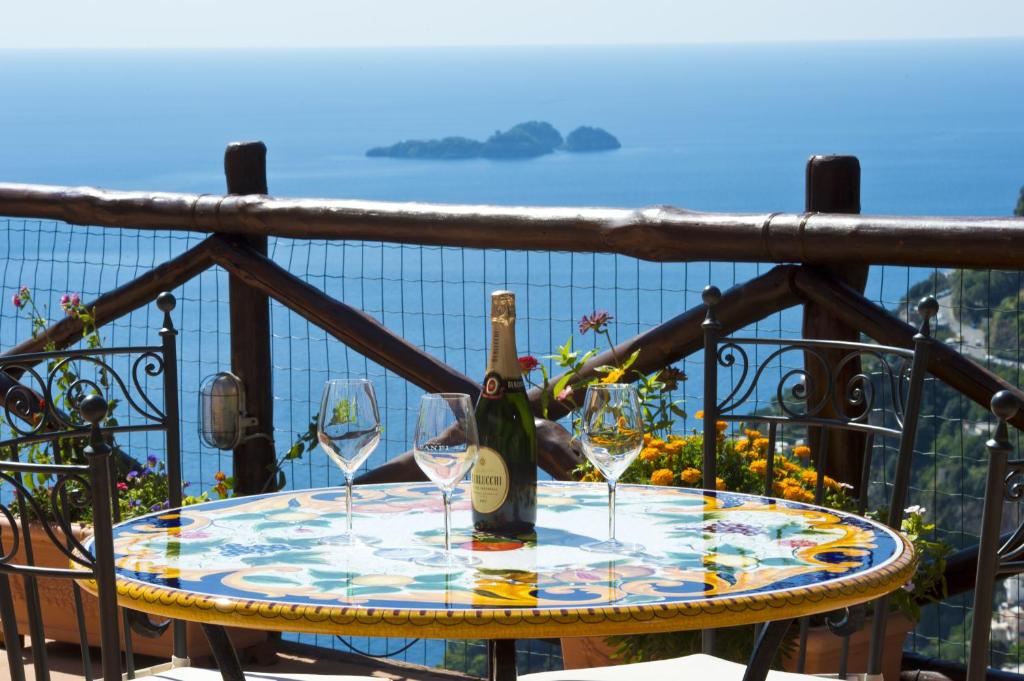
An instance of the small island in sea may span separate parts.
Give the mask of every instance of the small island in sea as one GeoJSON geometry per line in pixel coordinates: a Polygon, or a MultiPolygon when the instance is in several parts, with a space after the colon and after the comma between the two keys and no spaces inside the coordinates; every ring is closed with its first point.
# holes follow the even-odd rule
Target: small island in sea
{"type": "Polygon", "coordinates": [[[578,127],[563,139],[561,133],[549,123],[541,121],[529,121],[514,126],[505,131],[497,131],[483,142],[459,136],[425,140],[405,140],[389,146],[374,147],[366,152],[366,156],[411,159],[450,160],[477,158],[502,159],[519,159],[534,158],[560,150],[575,153],[616,150],[622,146],[615,136],[601,128],[586,126],[578,127]]]}

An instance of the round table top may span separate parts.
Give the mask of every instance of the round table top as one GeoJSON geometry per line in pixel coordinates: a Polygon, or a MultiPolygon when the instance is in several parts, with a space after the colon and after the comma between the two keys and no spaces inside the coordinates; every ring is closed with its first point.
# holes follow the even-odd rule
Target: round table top
{"type": "Polygon", "coordinates": [[[473,567],[424,567],[415,560],[439,553],[444,544],[440,490],[428,482],[355,487],[355,530],[380,542],[352,547],[329,542],[344,528],[344,489],[327,488],[221,500],[133,519],[113,528],[120,603],[154,614],[210,623],[298,632],[433,638],[517,638],[623,634],[728,626],[823,612],[872,599],[906,584],[914,570],[913,550],[902,536],[874,521],[805,504],[740,494],[662,487],[620,485],[617,499],[619,538],[644,545],[645,552],[629,555],[588,552],[579,545],[607,538],[607,490],[604,484],[541,482],[538,489],[537,535],[504,537],[472,532],[467,487],[458,488],[453,507],[453,547],[456,554],[477,559],[473,567]]]}

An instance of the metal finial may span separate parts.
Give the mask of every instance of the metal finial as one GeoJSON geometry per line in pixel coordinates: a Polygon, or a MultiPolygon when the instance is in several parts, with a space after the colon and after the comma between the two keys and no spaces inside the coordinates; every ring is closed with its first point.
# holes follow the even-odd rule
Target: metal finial
{"type": "Polygon", "coordinates": [[[713,285],[707,285],[702,292],[702,300],[707,307],[705,319],[701,326],[707,329],[717,329],[719,325],[714,313],[714,309],[721,299],[721,292],[719,288],[713,285]]]}
{"type": "Polygon", "coordinates": [[[177,333],[174,327],[171,312],[176,308],[176,299],[172,293],[166,291],[159,294],[156,300],[157,307],[164,313],[164,317],[162,327],[159,333],[162,337],[175,336],[177,333]]]}
{"type": "Polygon", "coordinates": [[[922,320],[919,332],[919,334],[929,338],[931,334],[931,320],[937,316],[939,309],[939,305],[937,299],[933,296],[929,295],[921,299],[918,303],[917,310],[922,320]]]}
{"type": "Polygon", "coordinates": [[[1014,417],[1021,408],[1021,402],[1010,390],[1001,390],[992,397],[991,404],[991,411],[1000,421],[1005,422],[1014,417]]]}
{"type": "Polygon", "coordinates": [[[170,313],[176,306],[176,299],[172,293],[168,292],[162,292],[157,297],[156,302],[158,309],[165,313],[170,313]]]}
{"type": "Polygon", "coordinates": [[[78,409],[83,419],[95,426],[107,416],[108,406],[106,399],[102,396],[97,394],[91,394],[82,399],[78,409]]]}

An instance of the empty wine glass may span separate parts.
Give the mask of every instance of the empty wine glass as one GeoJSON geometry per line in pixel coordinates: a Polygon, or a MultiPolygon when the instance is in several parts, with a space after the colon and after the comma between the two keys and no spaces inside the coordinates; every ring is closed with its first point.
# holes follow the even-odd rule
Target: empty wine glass
{"type": "Polygon", "coordinates": [[[343,543],[373,542],[377,541],[353,534],[352,487],[354,474],[377,446],[381,435],[380,417],[372,383],[366,379],[331,379],[325,383],[318,419],[318,441],[321,447],[344,474],[346,487],[346,533],[330,538],[331,543],[343,543]]]}
{"type": "Polygon", "coordinates": [[[451,499],[456,485],[466,474],[475,463],[478,455],[478,438],[473,406],[469,395],[458,393],[425,394],[421,399],[413,443],[414,459],[427,477],[441,488],[444,505],[444,555],[435,555],[415,561],[425,565],[471,564],[476,561],[451,554],[451,499]]]}
{"type": "Polygon", "coordinates": [[[641,451],[643,444],[643,431],[642,414],[638,394],[633,386],[626,384],[595,384],[588,388],[584,399],[581,442],[585,454],[590,461],[606,478],[609,492],[609,540],[585,544],[581,548],[592,551],[620,553],[632,553],[644,551],[640,544],[620,542],[616,539],[615,519],[616,486],[619,478],[641,451]]]}

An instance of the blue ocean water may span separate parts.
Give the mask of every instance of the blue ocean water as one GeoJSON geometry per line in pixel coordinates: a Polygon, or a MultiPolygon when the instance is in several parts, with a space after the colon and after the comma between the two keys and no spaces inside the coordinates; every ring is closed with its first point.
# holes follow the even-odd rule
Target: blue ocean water
{"type": "MultiPolygon", "coordinates": [[[[801,211],[805,163],[812,153],[855,154],[862,161],[862,211],[877,214],[1008,215],[1024,180],[1024,40],[993,41],[587,48],[292,51],[0,51],[0,181],[102,186],[107,188],[221,193],[223,146],[234,140],[260,139],[267,142],[269,186],[274,195],[522,205],[640,206],[662,204],[709,211],[801,211]],[[621,139],[622,150],[604,154],[557,154],[527,161],[426,162],[365,158],[366,148],[405,139],[461,135],[478,138],[531,118],[550,121],[565,133],[579,125],[602,125],[621,139]]],[[[519,350],[542,356],[572,333],[574,318],[596,307],[614,311],[622,338],[694,305],[704,283],[736,283],[767,267],[748,264],[655,265],[609,256],[503,253],[277,241],[274,259],[337,297],[363,309],[472,377],[484,368],[486,296],[491,289],[508,286],[520,295],[519,350]]],[[[0,237],[0,348],[28,333],[6,302],[21,283],[55,298],[68,289],[95,295],[196,242],[159,236],[119,239],[113,230],[63,230],[11,221],[0,237]]],[[[381,373],[275,307],[275,391],[280,450],[303,427],[326,374],[366,372],[380,382],[388,436],[374,463],[405,449],[417,392],[399,378],[381,373]]],[[[182,290],[182,388],[229,364],[224,344],[226,287],[222,273],[182,290]]],[[[874,267],[867,295],[892,306],[928,271],[874,267]]],[[[302,487],[341,480],[320,456],[288,473],[302,487]]],[[[109,340],[152,340],[153,315],[144,313],[111,328],[109,340]]],[[[186,461],[186,475],[201,482],[231,460],[204,450],[186,461]]],[[[184,403],[186,451],[199,452],[192,406],[184,403]]],[[[777,319],[779,330],[799,330],[798,310],[777,319]]],[[[700,394],[694,371],[687,394],[700,394]]]]}

